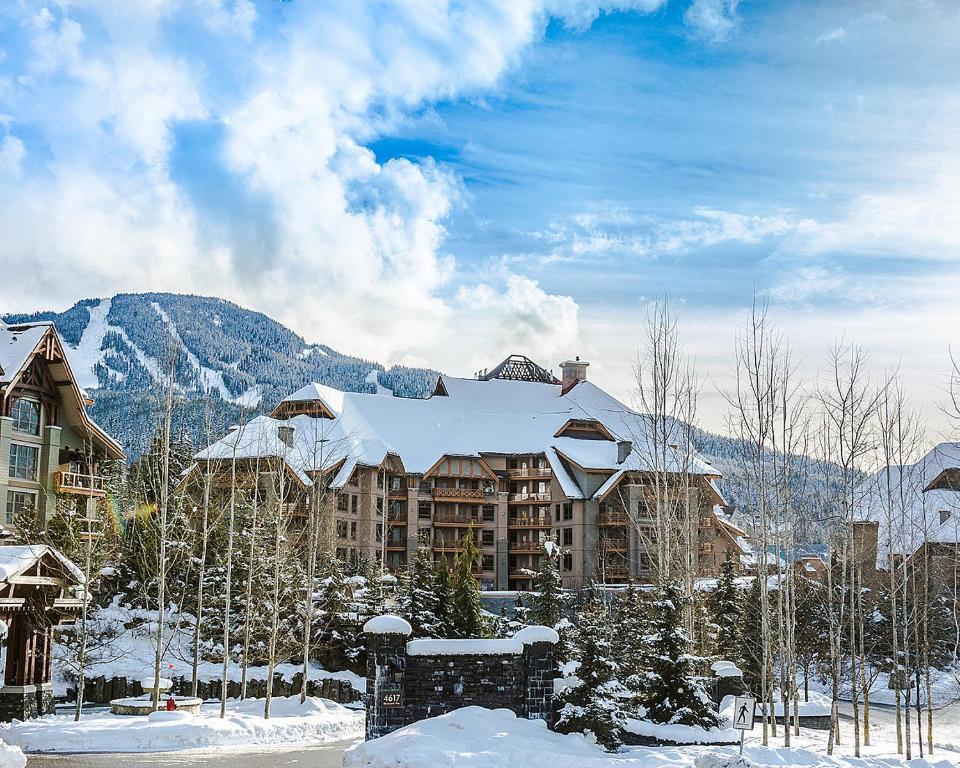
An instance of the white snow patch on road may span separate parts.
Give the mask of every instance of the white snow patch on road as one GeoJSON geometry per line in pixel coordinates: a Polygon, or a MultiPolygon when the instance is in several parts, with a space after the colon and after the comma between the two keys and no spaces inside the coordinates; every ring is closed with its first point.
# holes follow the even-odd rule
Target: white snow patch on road
{"type": "Polygon", "coordinates": [[[263,745],[278,745],[309,742],[316,743],[358,738],[363,734],[364,714],[327,700],[311,697],[301,704],[298,696],[272,699],[270,720],[263,717],[264,699],[229,700],[225,719],[219,718],[219,705],[205,707],[199,715],[180,718],[124,716],[101,713],[85,715],[78,723],[70,716],[48,716],[31,721],[0,725],[0,738],[29,752],[162,752],[222,746],[263,745]]]}

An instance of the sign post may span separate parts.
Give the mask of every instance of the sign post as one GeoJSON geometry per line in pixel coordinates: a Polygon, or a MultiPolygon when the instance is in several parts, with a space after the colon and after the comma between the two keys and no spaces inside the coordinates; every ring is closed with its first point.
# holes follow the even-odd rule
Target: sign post
{"type": "Polygon", "coordinates": [[[741,697],[735,697],[733,724],[733,728],[741,731],[739,746],[739,753],[742,757],[743,749],[744,735],[746,731],[753,730],[755,717],[756,701],[754,697],[745,696],[741,697]]]}

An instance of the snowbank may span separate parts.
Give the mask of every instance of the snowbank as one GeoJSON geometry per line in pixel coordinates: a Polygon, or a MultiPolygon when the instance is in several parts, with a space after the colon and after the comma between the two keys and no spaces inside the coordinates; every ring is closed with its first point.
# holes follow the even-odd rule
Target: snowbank
{"type": "Polygon", "coordinates": [[[363,627],[363,632],[373,634],[401,634],[407,636],[412,635],[412,627],[406,620],[401,617],[388,614],[374,617],[368,620],[363,627]]]}
{"type": "Polygon", "coordinates": [[[731,728],[723,728],[705,729],[700,727],[677,724],[661,724],[643,720],[628,718],[624,725],[625,730],[636,735],[655,738],[661,741],[682,744],[730,744],[739,741],[739,732],[731,728]]]}
{"type": "MultiPolygon", "coordinates": [[[[590,740],[578,734],[563,735],[548,730],[543,722],[520,719],[508,710],[490,710],[478,707],[467,707],[441,716],[417,722],[378,739],[353,745],[344,755],[343,768],[764,768],[768,766],[775,768],[906,768],[906,762],[889,753],[857,759],[840,754],[827,756],[824,751],[803,745],[793,749],[761,747],[749,740],[742,759],[738,757],[737,746],[633,747],[614,754],[608,753],[590,740]]],[[[956,768],[955,754],[946,759],[913,760],[909,765],[915,767],[956,768]]]]}
{"type": "Polygon", "coordinates": [[[559,642],[559,635],[556,630],[546,626],[540,625],[532,625],[524,628],[517,632],[512,638],[518,640],[525,645],[540,642],[556,643],[559,642]]]}
{"type": "Polygon", "coordinates": [[[406,645],[406,650],[409,655],[419,656],[434,655],[518,655],[523,653],[523,643],[515,639],[421,639],[409,641],[406,645]]]}
{"type": "Polygon", "coordinates": [[[23,752],[19,747],[6,744],[0,741],[0,768],[23,768],[26,764],[26,758],[23,752]]]}
{"type": "MultiPolygon", "coordinates": [[[[181,713],[159,712],[149,717],[121,716],[104,713],[87,714],[77,723],[72,716],[49,716],[31,721],[0,725],[0,738],[29,752],[160,752],[220,746],[273,745],[307,742],[323,742],[357,738],[363,735],[364,714],[326,700],[310,697],[302,705],[298,696],[272,699],[270,720],[263,719],[263,698],[228,702],[227,718],[219,719],[219,706],[207,706],[199,715],[183,717],[181,713]]],[[[6,767],[0,754],[0,768],[6,767]]]]}

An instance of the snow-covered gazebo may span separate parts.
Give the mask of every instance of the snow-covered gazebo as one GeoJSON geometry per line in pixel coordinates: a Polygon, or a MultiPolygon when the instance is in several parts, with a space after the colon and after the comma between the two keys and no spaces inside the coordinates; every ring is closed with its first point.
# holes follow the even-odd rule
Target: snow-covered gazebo
{"type": "Polygon", "coordinates": [[[0,690],[0,720],[25,719],[53,712],[53,692],[51,680],[51,665],[53,645],[53,628],[59,624],[75,621],[86,598],[84,573],[70,560],[57,550],[47,545],[19,545],[15,546],[0,546],[0,617],[8,626],[6,655],[3,686],[0,690]]]}

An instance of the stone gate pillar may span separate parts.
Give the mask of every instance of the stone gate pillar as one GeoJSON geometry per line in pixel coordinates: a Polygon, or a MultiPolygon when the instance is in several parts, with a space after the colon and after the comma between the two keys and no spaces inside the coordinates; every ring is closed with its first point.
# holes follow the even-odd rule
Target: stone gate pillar
{"type": "Polygon", "coordinates": [[[363,627],[367,643],[366,698],[366,718],[365,739],[370,740],[386,734],[405,724],[403,712],[406,703],[404,699],[404,678],[406,667],[406,643],[412,632],[410,624],[400,616],[384,615],[369,619],[363,627]]]}
{"type": "Polygon", "coordinates": [[[555,644],[559,639],[558,633],[553,629],[545,626],[529,626],[516,633],[513,638],[523,643],[526,686],[521,714],[528,719],[544,720],[549,726],[553,726],[553,701],[555,668],[554,661],[555,644]]]}

